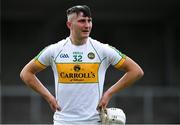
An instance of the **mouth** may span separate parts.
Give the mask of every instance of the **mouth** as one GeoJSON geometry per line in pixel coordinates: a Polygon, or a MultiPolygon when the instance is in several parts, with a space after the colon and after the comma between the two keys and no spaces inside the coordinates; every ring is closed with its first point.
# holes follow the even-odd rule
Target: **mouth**
{"type": "Polygon", "coordinates": [[[88,33],[89,33],[89,30],[84,30],[81,32],[88,33]]]}

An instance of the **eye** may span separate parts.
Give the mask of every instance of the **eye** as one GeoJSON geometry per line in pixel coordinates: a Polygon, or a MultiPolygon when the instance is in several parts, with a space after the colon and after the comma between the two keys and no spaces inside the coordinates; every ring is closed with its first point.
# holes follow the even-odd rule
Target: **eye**
{"type": "Polygon", "coordinates": [[[88,19],[88,22],[92,22],[92,19],[88,19]]]}

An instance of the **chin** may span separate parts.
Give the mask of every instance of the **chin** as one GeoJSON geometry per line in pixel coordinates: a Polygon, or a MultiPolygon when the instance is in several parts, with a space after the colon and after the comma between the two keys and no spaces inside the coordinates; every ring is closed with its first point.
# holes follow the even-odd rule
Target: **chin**
{"type": "Polygon", "coordinates": [[[82,36],[83,39],[85,39],[89,37],[89,35],[86,35],[82,36]]]}
{"type": "Polygon", "coordinates": [[[82,37],[89,37],[90,34],[89,33],[86,33],[82,34],[82,37]]]}

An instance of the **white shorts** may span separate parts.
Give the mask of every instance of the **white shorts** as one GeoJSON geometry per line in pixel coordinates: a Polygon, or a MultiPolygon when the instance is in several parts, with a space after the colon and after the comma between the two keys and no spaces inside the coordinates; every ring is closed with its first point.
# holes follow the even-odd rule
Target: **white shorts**
{"type": "Polygon", "coordinates": [[[54,124],[52,125],[102,125],[101,122],[63,122],[55,121],[54,119],[54,124]]]}

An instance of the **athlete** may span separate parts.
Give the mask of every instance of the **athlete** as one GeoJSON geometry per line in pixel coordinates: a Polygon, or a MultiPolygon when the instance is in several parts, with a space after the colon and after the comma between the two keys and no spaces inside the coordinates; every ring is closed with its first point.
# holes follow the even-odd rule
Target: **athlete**
{"type": "Polygon", "coordinates": [[[88,6],[84,5],[80,5],[71,7],[67,11],[67,26],[70,31],[70,36],[54,44],[48,46],[44,49],[21,70],[20,76],[25,83],[34,90],[42,96],[49,104],[51,108],[54,112],[54,125],[71,124],[92,124],[99,124],[100,118],[98,110],[100,108],[105,108],[112,97],[114,95],[123,89],[131,85],[143,76],[143,71],[138,64],[129,57],[123,54],[119,51],[113,47],[107,44],[104,44],[90,37],[89,37],[92,27],[92,19],[90,10],[88,6]],[[55,96],[53,96],[43,84],[36,76],[36,72],[37,73],[43,70],[49,66],[51,66],[54,74],[55,84],[55,96]],[[121,78],[108,89],[103,93],[103,89],[105,76],[105,72],[110,65],[114,66],[116,68],[125,72],[122,78],[121,78]]]}

